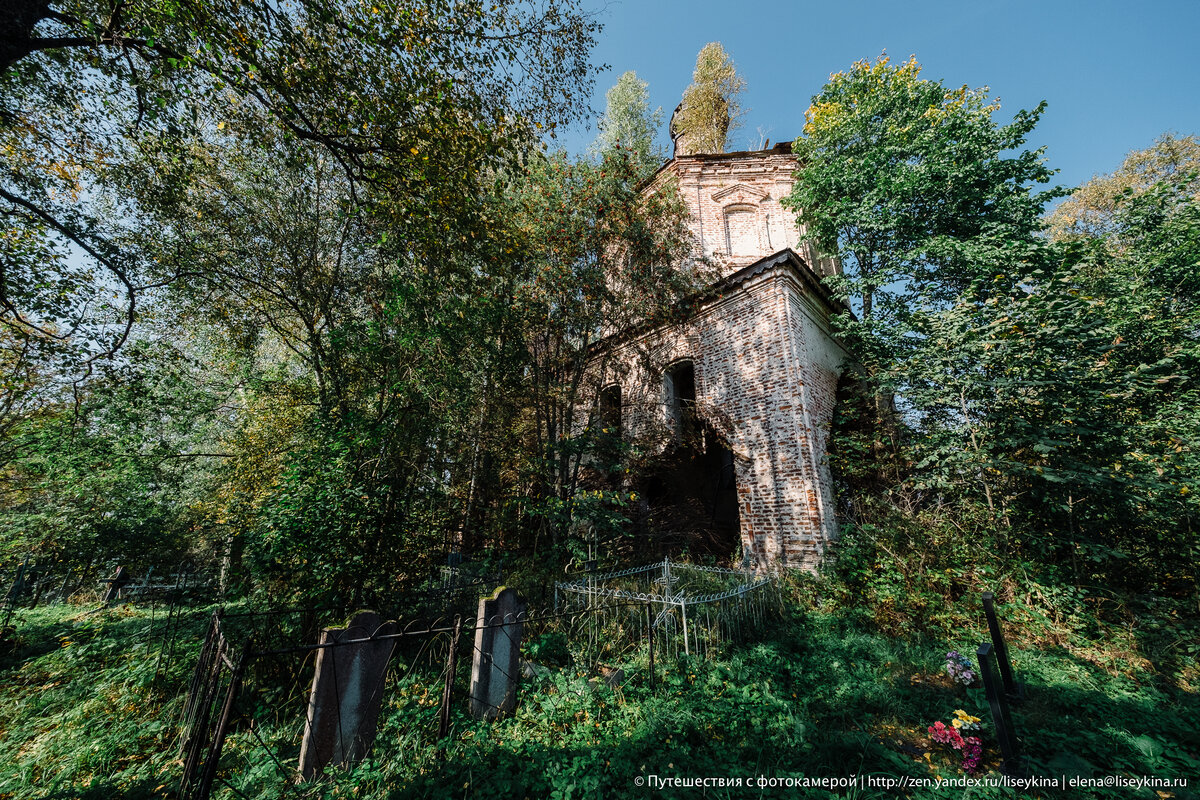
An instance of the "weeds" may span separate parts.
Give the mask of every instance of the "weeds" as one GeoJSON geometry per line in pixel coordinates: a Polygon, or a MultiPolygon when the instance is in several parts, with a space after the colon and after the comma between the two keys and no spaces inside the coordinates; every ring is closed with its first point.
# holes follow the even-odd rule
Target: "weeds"
{"type": "MultiPolygon", "coordinates": [[[[961,758],[931,741],[926,729],[960,711],[984,720],[982,773],[997,769],[998,759],[982,690],[965,687],[945,674],[945,656],[951,648],[967,654],[987,635],[972,598],[963,598],[953,636],[882,631],[871,614],[831,604],[829,579],[797,578],[789,583],[788,615],[763,641],[729,649],[718,657],[660,664],[659,681],[651,691],[644,650],[620,665],[625,679],[612,687],[568,663],[562,642],[549,636],[530,643],[550,668],[526,681],[516,713],[492,725],[470,719],[461,696],[454,706],[450,739],[434,741],[440,686],[435,675],[417,672],[392,676],[373,755],[350,771],[335,771],[315,784],[295,784],[305,687],[255,688],[246,695],[225,750],[218,797],[274,798],[302,793],[305,797],[438,798],[465,797],[645,798],[648,790],[637,783],[651,775],[732,778],[876,775],[961,776],[961,758]]],[[[0,668],[0,798],[159,798],[173,795],[180,770],[177,719],[205,621],[203,608],[185,617],[176,660],[157,664],[159,628],[146,610],[125,607],[93,613],[61,606],[20,612],[17,641],[0,668]]],[[[1032,774],[1194,777],[1200,773],[1200,703],[1178,629],[1166,629],[1173,607],[1158,608],[1159,634],[1146,616],[1133,631],[1096,615],[1085,603],[1073,619],[1062,606],[1028,605],[1017,598],[999,608],[1012,641],[1013,666],[1028,686],[1028,700],[1014,712],[1032,774]]],[[[1162,795],[1123,789],[1074,793],[1072,797],[1196,797],[1189,788],[1162,795]]],[[[896,796],[862,786],[837,796],[863,798],[896,796]]],[[[765,790],[765,795],[829,797],[829,791],[765,790]]],[[[949,796],[930,789],[913,797],[949,796]]]]}

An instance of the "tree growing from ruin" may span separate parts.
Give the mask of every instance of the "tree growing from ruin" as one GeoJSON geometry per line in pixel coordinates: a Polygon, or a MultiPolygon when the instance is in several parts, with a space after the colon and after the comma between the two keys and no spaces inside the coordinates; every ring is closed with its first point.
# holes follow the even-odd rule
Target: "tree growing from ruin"
{"type": "Polygon", "coordinates": [[[649,104],[648,84],[638,78],[634,71],[626,71],[606,93],[606,108],[598,123],[599,132],[591,148],[593,153],[599,155],[622,148],[629,150],[633,155],[639,173],[646,177],[653,173],[663,162],[665,155],[654,139],[662,123],[663,113],[661,106],[651,111],[649,104]]]}
{"type": "Polygon", "coordinates": [[[692,82],[685,91],[681,105],[673,120],[673,137],[685,142],[686,153],[717,153],[726,152],[729,134],[738,127],[743,112],[739,98],[745,89],[745,81],[737,71],[732,59],[718,41],[704,45],[698,54],[692,82]]]}

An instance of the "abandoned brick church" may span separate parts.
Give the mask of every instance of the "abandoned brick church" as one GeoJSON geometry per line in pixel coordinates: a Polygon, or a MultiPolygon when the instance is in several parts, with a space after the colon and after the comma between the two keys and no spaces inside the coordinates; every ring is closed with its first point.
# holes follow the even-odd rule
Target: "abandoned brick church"
{"type": "Polygon", "coordinates": [[[835,260],[820,257],[802,243],[795,216],[779,203],[791,190],[795,159],[787,143],[762,151],[711,154],[691,153],[684,137],[675,138],[675,154],[658,172],[645,191],[676,184],[689,211],[697,254],[719,267],[719,279],[708,299],[685,321],[620,338],[608,360],[619,367],[607,371],[598,398],[602,412],[629,438],[647,437],[655,430],[693,435],[693,468],[675,477],[703,500],[713,526],[726,531],[731,545],[740,540],[742,563],[760,568],[814,566],[836,533],[833,492],[826,451],[844,349],[831,334],[829,320],[837,305],[819,279],[839,268],[835,260]]]}

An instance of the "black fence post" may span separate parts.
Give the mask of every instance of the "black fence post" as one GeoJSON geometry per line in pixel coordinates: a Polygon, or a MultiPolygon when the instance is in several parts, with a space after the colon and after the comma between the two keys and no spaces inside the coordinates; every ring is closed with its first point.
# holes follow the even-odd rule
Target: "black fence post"
{"type": "Polygon", "coordinates": [[[29,580],[30,584],[28,588],[32,591],[32,598],[30,602],[30,608],[36,608],[39,604],[44,587],[48,577],[48,569],[44,568],[40,562],[35,562],[33,569],[31,571],[29,580]]]}
{"type": "Polygon", "coordinates": [[[646,603],[646,611],[649,653],[649,689],[653,693],[655,686],[654,634],[654,629],[652,607],[650,603],[646,603]]]}
{"type": "Polygon", "coordinates": [[[213,783],[216,777],[221,754],[233,711],[234,705],[240,692],[243,675],[251,657],[251,640],[247,639],[244,643],[241,654],[233,668],[228,689],[217,724],[197,791],[194,797],[198,800],[209,800],[213,783]]]}
{"type": "Polygon", "coordinates": [[[1005,693],[1011,702],[1020,702],[1024,697],[1023,686],[1015,681],[1010,659],[1005,642],[994,607],[994,593],[986,592],[981,595],[991,639],[1005,693]]]}
{"type": "Polygon", "coordinates": [[[61,586],[57,595],[57,602],[64,603],[67,601],[68,595],[67,591],[69,587],[71,578],[71,572],[69,567],[66,572],[61,586]]]}
{"type": "Polygon", "coordinates": [[[27,556],[17,569],[10,589],[5,599],[5,614],[4,621],[0,626],[0,630],[7,628],[14,613],[20,599],[26,588],[26,575],[31,557],[27,556]]]}
{"type": "Polygon", "coordinates": [[[983,682],[1003,760],[1002,771],[1003,775],[1013,776],[1020,774],[1019,754],[1014,730],[1006,698],[996,673],[995,656],[992,645],[984,642],[977,648],[977,657],[983,682]]]}
{"type": "Polygon", "coordinates": [[[185,734],[182,740],[181,754],[183,763],[179,795],[180,800],[192,800],[198,772],[202,765],[201,756],[209,742],[210,724],[212,705],[219,687],[221,677],[222,661],[227,644],[221,632],[221,613],[218,609],[214,614],[191,683],[183,715],[185,734]]]}
{"type": "Polygon", "coordinates": [[[447,663],[447,670],[443,690],[441,708],[439,714],[439,729],[438,736],[439,740],[445,739],[449,732],[450,722],[450,712],[453,686],[457,665],[457,647],[461,632],[462,620],[461,616],[456,616],[453,633],[450,642],[447,663]]]}
{"type": "Polygon", "coordinates": [[[118,566],[117,570],[113,577],[105,581],[109,587],[103,599],[103,604],[108,605],[119,599],[121,590],[130,584],[132,580],[124,566],[118,566]]]}

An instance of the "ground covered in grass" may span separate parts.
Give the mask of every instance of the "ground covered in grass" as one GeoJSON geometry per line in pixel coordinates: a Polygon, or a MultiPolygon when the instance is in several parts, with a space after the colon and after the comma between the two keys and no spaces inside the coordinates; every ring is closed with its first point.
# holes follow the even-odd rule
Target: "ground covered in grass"
{"type": "MultiPolygon", "coordinates": [[[[311,785],[294,783],[307,686],[250,682],[225,751],[219,797],[518,797],[603,798],[776,796],[797,797],[1200,797],[1200,703],[1195,662],[1187,659],[1188,639],[1164,612],[1155,638],[1142,638],[1098,622],[1056,618],[1037,606],[1013,600],[1000,608],[1010,627],[1014,665],[1029,689],[1014,713],[1031,776],[1187,778],[1190,787],[1035,790],[870,787],[866,778],[915,779],[963,777],[961,754],[932,741],[926,729],[961,712],[991,723],[982,690],[964,688],[945,673],[945,653],[953,648],[969,654],[985,633],[969,622],[947,635],[881,633],[866,615],[832,608],[807,589],[793,587],[792,597],[764,639],[729,648],[718,657],[659,664],[658,682],[651,689],[644,650],[630,653],[614,686],[568,664],[526,682],[516,714],[492,725],[470,720],[463,700],[455,704],[450,738],[435,742],[440,687],[435,675],[398,666],[390,680],[374,756],[354,770],[311,785]],[[855,777],[860,785],[843,789],[758,787],[759,780],[855,777]],[[669,785],[704,778],[743,779],[753,789],[669,785]]],[[[178,721],[208,609],[193,609],[177,626],[173,652],[163,611],[124,606],[108,609],[56,606],[18,613],[0,659],[0,798],[174,797],[180,772],[178,721]]],[[[994,737],[985,729],[982,775],[996,776],[999,758],[994,737]]]]}

